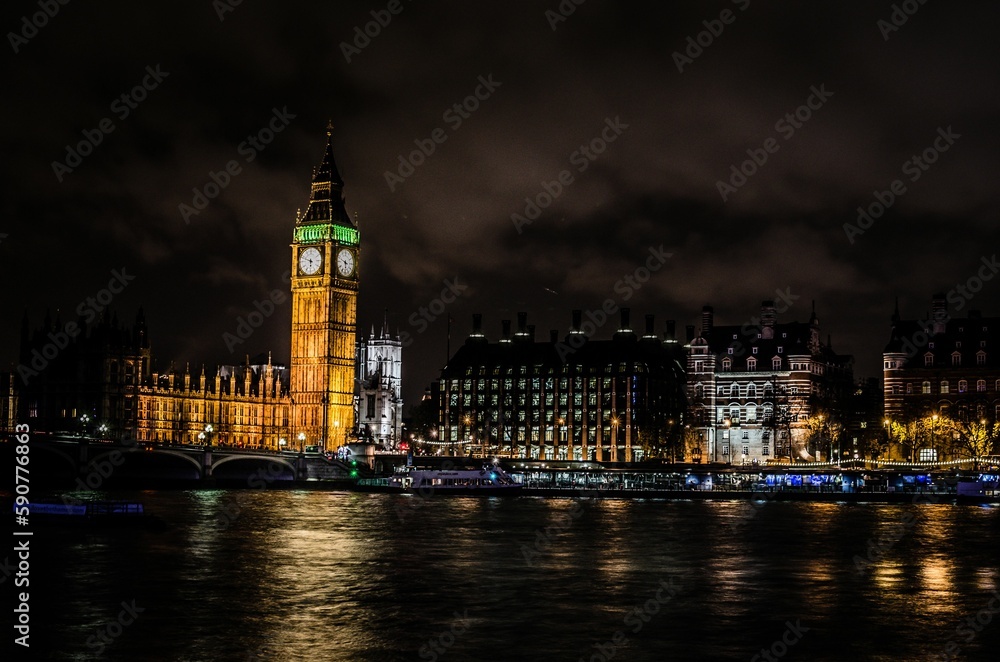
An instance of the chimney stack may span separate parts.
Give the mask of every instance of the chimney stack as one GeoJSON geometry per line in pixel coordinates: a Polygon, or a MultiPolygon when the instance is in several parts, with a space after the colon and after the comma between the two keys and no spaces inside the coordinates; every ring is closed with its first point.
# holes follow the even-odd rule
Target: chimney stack
{"type": "Polygon", "coordinates": [[[713,325],[713,309],[710,305],[705,305],[702,310],[701,321],[701,335],[707,339],[711,332],[713,325]]]}
{"type": "Polygon", "coordinates": [[[555,329],[550,329],[550,343],[554,344],[558,343],[559,337],[559,332],[555,329]]]}
{"type": "Polygon", "coordinates": [[[675,320],[666,320],[666,335],[668,340],[676,340],[676,324],[675,320]]]}
{"type": "Polygon", "coordinates": [[[578,333],[581,331],[582,317],[582,311],[579,309],[574,309],[572,312],[572,323],[570,333],[578,333]]]}
{"type": "Polygon", "coordinates": [[[773,338],[774,331],[774,327],[776,320],[776,310],[773,300],[763,300],[761,306],[761,337],[765,339],[769,339],[773,338]]]}
{"type": "Polygon", "coordinates": [[[655,316],[652,314],[645,314],[645,337],[655,337],[655,316]]]}
{"type": "Polygon", "coordinates": [[[686,325],[686,338],[688,343],[694,340],[695,334],[695,325],[686,325]]]}
{"type": "Polygon", "coordinates": [[[481,335],[482,323],[482,313],[474,313],[472,316],[472,335],[481,335]]]}
{"type": "Polygon", "coordinates": [[[526,332],[526,328],[527,312],[517,312],[517,335],[524,335],[526,332]]]}
{"type": "Polygon", "coordinates": [[[624,331],[630,329],[630,308],[620,308],[620,330],[624,331]]]}
{"type": "Polygon", "coordinates": [[[528,338],[531,342],[535,342],[535,325],[527,325],[527,332],[528,338]]]}
{"type": "Polygon", "coordinates": [[[511,320],[502,320],[502,333],[501,342],[510,342],[511,320]]]}

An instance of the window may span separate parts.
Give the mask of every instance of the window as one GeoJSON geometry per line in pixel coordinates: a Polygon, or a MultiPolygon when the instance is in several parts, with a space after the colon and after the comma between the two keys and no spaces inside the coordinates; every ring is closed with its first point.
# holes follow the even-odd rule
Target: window
{"type": "Polygon", "coordinates": [[[926,353],[924,357],[924,365],[927,366],[932,366],[934,361],[933,356],[934,355],[930,353],[926,353]]]}
{"type": "Polygon", "coordinates": [[[955,348],[957,349],[961,349],[962,347],[962,342],[960,341],[956,341],[955,344],[955,348]]]}
{"type": "Polygon", "coordinates": [[[950,389],[948,380],[943,380],[940,384],[940,393],[943,394],[948,394],[950,389]]]}
{"type": "Polygon", "coordinates": [[[732,361],[727,357],[723,359],[722,364],[722,370],[725,371],[731,371],[732,361]]]}
{"type": "Polygon", "coordinates": [[[961,353],[956,352],[951,355],[951,362],[952,366],[961,366],[961,353]]]}
{"type": "Polygon", "coordinates": [[[783,348],[782,346],[778,346],[777,351],[779,354],[783,353],[783,348]]]}
{"type": "Polygon", "coordinates": [[[747,440],[749,439],[749,432],[747,431],[743,431],[742,435],[742,439],[747,440]]]}
{"type": "Polygon", "coordinates": [[[772,359],[772,370],[776,371],[780,370],[781,366],[781,359],[778,357],[776,357],[772,359]]]}
{"type": "Polygon", "coordinates": [[[924,394],[930,394],[931,392],[931,385],[930,381],[923,381],[922,384],[922,388],[921,393],[924,394]]]}
{"type": "Polygon", "coordinates": [[[976,388],[977,392],[985,392],[986,390],[986,381],[982,379],[978,380],[977,381],[976,388]]]}
{"type": "Polygon", "coordinates": [[[913,390],[913,385],[912,383],[908,383],[907,385],[906,383],[906,393],[908,394],[912,394],[913,390]]]}
{"type": "Polygon", "coordinates": [[[751,357],[747,359],[747,370],[750,371],[755,371],[757,362],[756,361],[753,357],[751,357]]]}
{"type": "Polygon", "coordinates": [[[742,454],[745,456],[749,455],[749,447],[747,446],[743,446],[742,449],[742,454]]]}
{"type": "Polygon", "coordinates": [[[722,448],[722,453],[725,457],[729,455],[729,446],[727,445],[723,445],[722,448]]]}
{"type": "Polygon", "coordinates": [[[734,353],[734,349],[733,347],[729,347],[727,350],[727,352],[729,355],[733,355],[734,353]]]}
{"type": "Polygon", "coordinates": [[[758,346],[757,348],[756,346],[752,348],[752,354],[757,354],[758,352],[758,346]]]}
{"type": "Polygon", "coordinates": [[[963,393],[967,392],[968,384],[967,380],[960,380],[958,383],[958,391],[959,393],[963,393]]]}
{"type": "Polygon", "coordinates": [[[982,351],[977,353],[977,366],[984,366],[986,363],[986,353],[982,351]]]}
{"type": "Polygon", "coordinates": [[[767,446],[763,446],[762,449],[762,456],[769,456],[769,447],[767,446]]]}

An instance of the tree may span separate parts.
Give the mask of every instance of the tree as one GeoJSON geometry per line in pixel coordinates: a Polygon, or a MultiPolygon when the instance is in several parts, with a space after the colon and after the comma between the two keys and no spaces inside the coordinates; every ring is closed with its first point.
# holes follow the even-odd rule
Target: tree
{"type": "MultiPolygon", "coordinates": [[[[990,422],[985,419],[978,419],[964,420],[942,417],[937,422],[938,427],[943,429],[946,434],[950,434],[953,440],[952,451],[956,456],[976,459],[989,455],[993,450],[997,438],[1000,434],[1000,422],[990,422]]],[[[974,470],[978,470],[978,459],[974,465],[974,470]]]]}

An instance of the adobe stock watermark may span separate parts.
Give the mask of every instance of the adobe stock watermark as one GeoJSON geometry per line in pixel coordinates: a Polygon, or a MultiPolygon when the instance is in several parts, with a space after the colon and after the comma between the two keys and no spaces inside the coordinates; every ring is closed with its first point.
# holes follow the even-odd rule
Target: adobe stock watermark
{"type": "MultiPolygon", "coordinates": [[[[581,327],[570,334],[567,340],[558,342],[555,347],[561,361],[565,362],[568,356],[584,346],[587,340],[609,321],[610,316],[619,310],[619,302],[612,298],[606,298],[601,307],[585,312],[586,319],[582,320],[581,327]]],[[[620,295],[620,301],[628,301],[656,273],[661,270],[674,253],[667,253],[662,244],[658,247],[650,247],[645,263],[636,268],[631,274],[626,274],[614,284],[614,291],[620,295]]]]}
{"type": "MultiPolygon", "coordinates": [[[[623,618],[623,625],[636,635],[672,600],[684,589],[675,576],[665,580],[661,580],[653,596],[630,609],[623,618]]],[[[620,650],[629,640],[624,629],[617,629],[607,641],[591,645],[597,650],[587,657],[583,656],[579,657],[578,662],[607,662],[615,658],[620,650]]]]}
{"type": "Polygon", "coordinates": [[[212,6],[215,11],[220,22],[224,22],[227,14],[233,12],[236,8],[242,4],[243,0],[213,0],[212,6]]]}
{"type": "MultiPolygon", "coordinates": [[[[245,316],[237,316],[234,332],[225,331],[222,335],[222,339],[231,355],[237,346],[242,344],[275,313],[277,307],[285,303],[289,297],[284,290],[275,288],[269,292],[268,296],[259,301],[255,299],[252,304],[254,309],[245,316]]],[[[282,281],[290,284],[290,271],[286,271],[282,277],[282,281]]]]}
{"type": "MultiPolygon", "coordinates": [[[[179,204],[178,209],[185,223],[190,225],[190,219],[198,215],[231,184],[232,180],[243,171],[239,161],[231,158],[219,172],[212,171],[208,173],[209,181],[202,185],[192,188],[192,197],[190,205],[183,203],[179,204]]],[[[237,153],[243,157],[245,163],[251,163],[297,116],[289,112],[285,106],[280,110],[276,107],[272,108],[272,115],[264,127],[249,135],[237,146],[237,153]]]]}
{"type": "Polygon", "coordinates": [[[786,630],[769,647],[763,648],[756,654],[750,658],[750,662],[775,662],[786,655],[789,649],[801,641],[802,635],[812,629],[801,624],[801,619],[797,619],[794,624],[790,621],[786,621],[786,630]]]}
{"type": "Polygon", "coordinates": [[[420,659],[428,660],[434,662],[454,645],[458,639],[468,631],[471,625],[467,609],[462,613],[454,612],[454,618],[448,629],[432,638],[418,650],[420,659]]]}
{"type": "MultiPolygon", "coordinates": [[[[283,463],[273,459],[267,461],[267,468],[260,468],[248,477],[246,482],[249,489],[256,491],[266,490],[269,485],[287,473],[288,467],[283,463]]],[[[239,492],[234,497],[221,505],[217,516],[213,522],[216,530],[221,532],[226,530],[236,522],[242,512],[243,505],[249,494],[245,493],[239,492]]]]}
{"type": "MultiPolygon", "coordinates": [[[[768,137],[760,148],[747,148],[746,153],[750,158],[737,165],[731,164],[729,182],[718,180],[716,186],[724,203],[729,196],[742,188],[753,175],[768,162],[769,156],[780,150],[780,145],[776,137],[768,137]]],[[[812,118],[814,112],[822,108],[834,93],[827,90],[822,83],[818,89],[815,85],[810,87],[811,94],[807,98],[804,104],[799,106],[791,112],[787,113],[775,123],[774,130],[786,141],[790,140],[800,128],[812,118]]]]}
{"type": "MultiPolygon", "coordinates": [[[[100,120],[95,128],[82,130],[83,139],[75,145],[66,145],[65,162],[53,161],[51,166],[58,182],[62,183],[66,175],[70,174],[82,164],[84,158],[90,155],[117,126],[111,117],[105,117],[100,120]]],[[[146,74],[137,85],[120,95],[110,104],[109,109],[119,120],[124,121],[137,109],[139,104],[168,77],[171,73],[162,71],[159,64],[154,66],[150,65],[145,68],[146,74]]]]}
{"type": "Polygon", "coordinates": [[[134,623],[141,613],[147,610],[136,605],[136,600],[132,599],[130,603],[122,601],[120,610],[115,620],[109,622],[99,627],[96,633],[87,638],[86,643],[87,647],[94,650],[94,656],[100,656],[117,638],[121,636],[125,628],[134,623]]]}
{"type": "Polygon", "coordinates": [[[568,19],[568,17],[575,13],[577,7],[584,4],[587,0],[561,0],[557,7],[557,11],[549,9],[544,12],[544,16],[548,22],[552,31],[556,31],[557,27],[568,19]]]}
{"type": "Polygon", "coordinates": [[[892,11],[889,16],[889,20],[883,19],[878,19],[876,25],[883,37],[884,41],[888,41],[891,34],[898,31],[919,9],[928,0],[905,0],[901,3],[891,5],[892,11]]]}
{"type": "MultiPolygon", "coordinates": [[[[29,364],[19,364],[17,371],[25,385],[49,366],[51,362],[79,336],[83,329],[76,321],[65,322],[62,330],[48,331],[48,341],[39,348],[35,347],[31,352],[31,360],[29,364]]],[[[135,279],[135,275],[127,273],[127,267],[113,270],[108,285],[79,303],[75,309],[78,316],[84,318],[84,327],[99,319],[100,315],[114,299],[118,295],[135,279]]]]}
{"type": "MultiPolygon", "coordinates": [[[[453,303],[467,290],[468,286],[460,283],[457,277],[443,280],[444,286],[439,295],[433,299],[425,306],[420,307],[408,317],[408,322],[415,330],[415,336],[421,334],[446,311],[448,306],[453,303]]],[[[404,330],[399,336],[403,348],[411,345],[414,339],[414,334],[404,330]]]]}
{"type": "MultiPolygon", "coordinates": [[[[575,179],[571,171],[564,168],[553,181],[542,182],[542,191],[532,198],[525,197],[525,208],[523,214],[513,212],[511,219],[518,234],[523,234],[523,226],[530,225],[541,215],[541,211],[547,208],[562,195],[566,187],[574,183],[575,179]]],[[[602,154],[606,151],[609,145],[617,140],[629,126],[621,121],[618,115],[614,119],[605,118],[605,124],[599,134],[570,154],[569,159],[571,165],[575,166],[578,173],[583,173],[602,154]]]]}
{"type": "MultiPolygon", "coordinates": [[[[894,204],[896,200],[907,192],[907,187],[901,178],[893,181],[886,190],[873,192],[875,201],[869,204],[866,209],[861,206],[857,207],[858,217],[855,223],[844,223],[843,228],[850,244],[855,243],[855,237],[862,235],[894,204]]],[[[937,127],[937,136],[930,145],[919,154],[915,154],[901,165],[901,170],[911,183],[918,181],[940,157],[941,153],[947,152],[962,135],[953,132],[951,124],[946,128],[937,127]]]]}
{"type": "MultiPolygon", "coordinates": [[[[417,148],[406,155],[398,154],[398,164],[395,171],[386,170],[383,175],[391,193],[394,193],[397,186],[403,183],[416,172],[417,168],[436,152],[438,146],[447,141],[449,135],[443,127],[436,127],[426,139],[416,138],[413,142],[417,148]]],[[[489,99],[503,83],[499,81],[495,81],[491,72],[485,77],[481,75],[477,78],[479,84],[474,88],[473,93],[451,106],[443,112],[442,119],[450,128],[452,132],[456,132],[471,115],[479,109],[482,103],[489,99]]]]}
{"type": "Polygon", "coordinates": [[[970,615],[959,625],[955,629],[955,636],[943,645],[941,653],[931,659],[946,661],[957,659],[962,648],[958,643],[971,644],[984,629],[992,623],[995,614],[1000,613],[1000,591],[993,591],[992,596],[983,608],[974,614],[970,615]]]}
{"type": "Polygon", "coordinates": [[[48,25],[49,20],[55,17],[59,12],[61,7],[69,4],[70,0],[39,0],[37,4],[40,10],[30,15],[22,16],[20,30],[16,32],[8,32],[7,38],[15,54],[19,53],[20,49],[38,34],[41,29],[48,25]]]}
{"type": "MultiPolygon", "coordinates": [[[[691,64],[723,34],[726,25],[730,25],[735,22],[737,15],[731,9],[727,8],[721,11],[717,19],[703,20],[702,24],[706,29],[693,36],[687,36],[687,45],[683,53],[676,51],[672,54],[672,58],[680,73],[684,72],[684,67],[691,64]]],[[[732,3],[739,6],[740,11],[745,11],[751,5],[751,0],[731,0],[732,3]]]]}
{"type": "Polygon", "coordinates": [[[526,564],[532,567],[541,556],[549,551],[558,537],[570,529],[574,523],[583,513],[583,505],[579,500],[574,499],[567,512],[561,512],[557,514],[552,524],[537,529],[532,546],[522,544],[520,548],[526,564]]]}
{"type": "MultiPolygon", "coordinates": [[[[865,556],[856,555],[852,558],[858,575],[864,575],[870,567],[885,557],[891,549],[911,531],[918,521],[917,517],[912,512],[905,512],[899,521],[889,526],[883,534],[869,539],[866,544],[865,556]]],[[[912,500],[913,504],[932,504],[940,502],[938,496],[919,493],[912,500]]]]}
{"type": "Polygon", "coordinates": [[[353,43],[340,42],[339,46],[348,64],[352,63],[352,57],[358,55],[373,42],[392,21],[394,16],[401,14],[404,8],[401,0],[390,0],[385,9],[369,11],[373,19],[362,26],[355,26],[353,43]]]}

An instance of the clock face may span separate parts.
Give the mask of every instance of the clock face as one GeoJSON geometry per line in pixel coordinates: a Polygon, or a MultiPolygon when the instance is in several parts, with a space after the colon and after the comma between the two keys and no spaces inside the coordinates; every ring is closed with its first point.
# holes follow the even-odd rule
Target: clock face
{"type": "Polygon", "coordinates": [[[341,249],[337,255],[337,271],[342,276],[349,276],[353,274],[355,269],[355,260],[353,252],[348,249],[341,249]]]}
{"type": "Polygon", "coordinates": [[[315,274],[319,271],[322,264],[322,256],[319,250],[314,247],[309,247],[301,252],[299,258],[299,268],[301,272],[307,275],[311,275],[315,274]]]}

